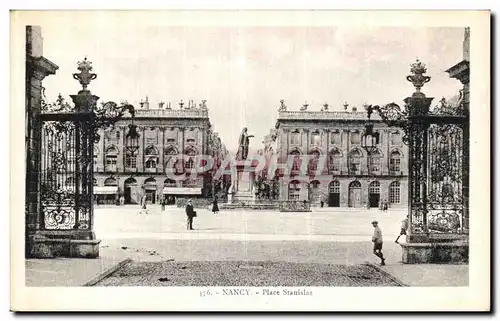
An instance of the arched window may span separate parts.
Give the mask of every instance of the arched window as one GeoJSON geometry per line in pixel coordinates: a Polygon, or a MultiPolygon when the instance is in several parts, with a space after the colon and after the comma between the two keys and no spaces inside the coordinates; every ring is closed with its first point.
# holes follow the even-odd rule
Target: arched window
{"type": "Polygon", "coordinates": [[[389,187],[389,202],[392,204],[397,204],[401,202],[400,195],[400,183],[399,181],[395,181],[391,183],[389,187]]]}
{"type": "Polygon", "coordinates": [[[309,200],[310,202],[314,202],[318,200],[319,194],[319,189],[320,183],[318,180],[314,180],[309,183],[309,200]]]}
{"type": "Polygon", "coordinates": [[[158,158],[158,153],[157,149],[153,146],[149,146],[144,150],[146,162],[145,163],[145,168],[148,170],[152,171],[156,170],[157,166],[158,158]]]}
{"type": "Polygon", "coordinates": [[[369,188],[369,194],[380,194],[380,182],[378,181],[374,181],[370,183],[369,188]]]}
{"type": "Polygon", "coordinates": [[[290,154],[293,158],[292,169],[293,171],[297,171],[300,169],[301,163],[301,155],[300,151],[296,150],[293,150],[290,154]]]}
{"type": "Polygon", "coordinates": [[[348,161],[349,167],[349,174],[354,175],[358,174],[359,176],[361,169],[361,163],[362,153],[358,150],[360,149],[354,149],[349,155],[349,163],[348,161]]]}
{"type": "Polygon", "coordinates": [[[145,164],[146,169],[156,169],[157,165],[156,158],[152,157],[151,157],[147,159],[145,164]]]}
{"type": "Polygon", "coordinates": [[[369,170],[371,174],[379,174],[381,170],[381,164],[382,154],[379,150],[375,150],[375,151],[369,153],[368,158],[368,164],[369,170]]]}
{"type": "Polygon", "coordinates": [[[185,150],[184,168],[189,170],[194,168],[194,163],[195,165],[194,158],[196,155],[196,151],[191,148],[185,150]]]}
{"type": "Polygon", "coordinates": [[[291,200],[299,200],[300,194],[300,182],[295,180],[293,181],[291,181],[288,186],[288,199],[291,200]]]}
{"type": "Polygon", "coordinates": [[[109,178],[107,178],[104,183],[104,186],[118,186],[117,180],[111,177],[109,178]]]}
{"type": "Polygon", "coordinates": [[[105,161],[105,170],[109,172],[116,172],[117,168],[117,158],[118,152],[116,148],[115,147],[111,147],[106,150],[105,161]]]}
{"type": "Polygon", "coordinates": [[[390,157],[389,166],[390,174],[393,175],[399,175],[401,171],[401,155],[399,151],[395,150],[391,152],[390,157]]]}
{"type": "Polygon", "coordinates": [[[334,194],[340,193],[340,185],[339,181],[331,181],[329,185],[329,193],[334,194]]]}
{"type": "Polygon", "coordinates": [[[177,185],[176,181],[172,179],[167,178],[164,182],[164,186],[167,187],[176,187],[177,185]]]}
{"type": "Polygon", "coordinates": [[[329,155],[329,167],[330,173],[335,172],[339,172],[341,169],[341,162],[342,156],[341,152],[337,149],[332,149],[329,155]]]}
{"type": "MultiPolygon", "coordinates": [[[[169,148],[165,149],[164,156],[165,165],[165,169],[172,170],[176,169],[176,164],[179,160],[180,159],[176,156],[178,155],[178,151],[173,147],[167,147],[169,148]]],[[[180,162],[180,165],[182,165],[182,162],[180,162]]]]}
{"type": "Polygon", "coordinates": [[[320,156],[320,153],[316,150],[315,150],[309,153],[309,164],[308,169],[310,173],[312,173],[316,172],[318,168],[318,164],[320,156]]]}

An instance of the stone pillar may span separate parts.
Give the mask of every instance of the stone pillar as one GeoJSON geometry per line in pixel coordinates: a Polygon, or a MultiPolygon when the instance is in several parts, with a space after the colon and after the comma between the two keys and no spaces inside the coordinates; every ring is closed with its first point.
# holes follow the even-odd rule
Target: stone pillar
{"type": "Polygon", "coordinates": [[[26,26],[26,56],[25,95],[26,111],[25,109],[26,133],[26,197],[25,226],[25,257],[32,257],[33,241],[34,235],[40,227],[40,220],[43,219],[40,215],[39,200],[39,194],[40,186],[39,175],[41,168],[41,139],[42,135],[39,117],[41,112],[42,98],[42,82],[46,76],[55,74],[58,68],[54,63],[43,57],[43,41],[41,33],[41,28],[38,26],[26,26]]]}

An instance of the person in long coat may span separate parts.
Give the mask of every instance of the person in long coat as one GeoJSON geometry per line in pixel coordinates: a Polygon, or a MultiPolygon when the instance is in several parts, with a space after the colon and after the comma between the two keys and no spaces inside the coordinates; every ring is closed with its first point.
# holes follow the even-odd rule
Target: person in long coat
{"type": "Polygon", "coordinates": [[[212,211],[214,215],[218,212],[219,212],[218,202],[217,201],[217,197],[215,197],[213,201],[212,207],[212,211]]]}
{"type": "Polygon", "coordinates": [[[194,208],[191,202],[191,200],[189,200],[187,204],[185,209],[187,218],[187,229],[190,230],[194,230],[192,226],[193,226],[193,220],[195,216],[196,218],[196,211],[194,211],[194,208]]]}

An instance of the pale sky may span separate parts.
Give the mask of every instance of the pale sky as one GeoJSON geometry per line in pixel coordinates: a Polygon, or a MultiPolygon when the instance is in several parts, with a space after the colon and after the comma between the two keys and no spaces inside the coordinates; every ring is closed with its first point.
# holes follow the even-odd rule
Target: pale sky
{"type": "Polygon", "coordinates": [[[159,101],[171,102],[174,109],[180,99],[200,101],[206,98],[211,121],[229,150],[234,151],[237,146],[237,139],[242,127],[247,126],[256,137],[251,143],[251,149],[262,148],[262,137],[274,126],[280,99],[284,99],[289,110],[298,110],[306,100],[310,110],[319,110],[326,101],[333,110],[343,110],[342,104],[346,102],[361,109],[363,103],[380,104],[395,102],[402,105],[402,100],[413,93],[414,89],[406,79],[409,74],[409,66],[417,57],[427,65],[432,80],[421,90],[428,96],[436,98],[435,103],[442,97],[453,97],[462,86],[457,80],[450,79],[445,70],[462,60],[463,28],[367,28],[363,29],[323,27],[306,28],[300,27],[157,27],[145,24],[128,28],[97,27],[90,21],[87,25],[69,23],[41,25],[44,39],[44,56],[59,66],[57,74],[44,80],[48,98],[54,101],[59,92],[68,99],[70,94],[76,94],[81,87],[71,74],[77,72],[75,64],[86,56],[91,61],[98,76],[88,88],[103,101],[127,101],[139,109],[139,101],[148,95],[151,107],[156,108],[159,101]]]}

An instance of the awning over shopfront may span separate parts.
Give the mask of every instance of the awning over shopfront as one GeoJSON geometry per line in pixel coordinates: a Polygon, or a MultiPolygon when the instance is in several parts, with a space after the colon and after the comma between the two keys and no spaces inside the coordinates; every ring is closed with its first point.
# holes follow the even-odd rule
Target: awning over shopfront
{"type": "Polygon", "coordinates": [[[118,189],[118,186],[94,186],[93,190],[94,194],[116,194],[118,189]]]}
{"type": "Polygon", "coordinates": [[[177,187],[164,187],[163,192],[163,194],[178,195],[201,195],[202,193],[201,188],[195,188],[177,187]]]}

